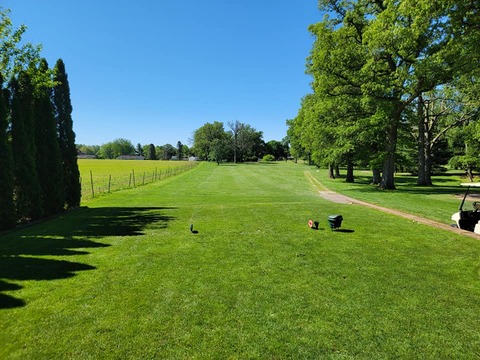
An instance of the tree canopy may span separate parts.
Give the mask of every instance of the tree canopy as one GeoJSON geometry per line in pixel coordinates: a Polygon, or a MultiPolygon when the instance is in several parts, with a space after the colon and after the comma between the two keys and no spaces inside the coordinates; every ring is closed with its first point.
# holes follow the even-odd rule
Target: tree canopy
{"type": "Polygon", "coordinates": [[[478,4],[459,5],[450,1],[408,0],[382,2],[373,0],[319,0],[319,8],[326,13],[323,21],[310,26],[309,30],[316,38],[307,62],[307,73],[313,77],[312,87],[313,93],[305,96],[297,117],[289,122],[290,127],[289,134],[298,149],[299,144],[318,163],[342,163],[350,166],[355,162],[369,163],[373,170],[382,171],[381,187],[395,189],[394,174],[398,158],[398,140],[401,132],[412,132],[416,126],[417,134],[426,130],[417,126],[424,123],[425,107],[422,100],[427,94],[454,83],[458,78],[474,72],[478,66],[479,58],[478,41],[479,37],[478,18],[478,4]]]}
{"type": "Polygon", "coordinates": [[[237,121],[228,123],[228,131],[224,130],[224,126],[222,122],[206,123],[194,132],[193,145],[192,150],[195,155],[205,160],[211,160],[219,163],[225,160],[235,162],[256,161],[264,155],[265,148],[265,144],[263,140],[263,133],[246,124],[237,121]]]}

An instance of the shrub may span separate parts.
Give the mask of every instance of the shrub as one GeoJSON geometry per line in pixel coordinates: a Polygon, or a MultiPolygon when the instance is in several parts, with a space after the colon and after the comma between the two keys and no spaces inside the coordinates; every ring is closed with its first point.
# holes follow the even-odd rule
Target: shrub
{"type": "Polygon", "coordinates": [[[270,161],[274,161],[276,160],[274,156],[270,154],[266,154],[268,155],[263,156],[262,161],[266,162],[270,161]]]}

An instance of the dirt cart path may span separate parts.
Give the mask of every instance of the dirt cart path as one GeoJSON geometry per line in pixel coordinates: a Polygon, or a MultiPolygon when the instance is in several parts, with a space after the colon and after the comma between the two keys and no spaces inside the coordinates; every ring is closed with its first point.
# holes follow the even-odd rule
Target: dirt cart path
{"type": "Polygon", "coordinates": [[[309,180],[311,184],[317,188],[320,196],[329,201],[342,204],[355,204],[368,207],[380,211],[398,216],[420,223],[442,229],[473,238],[480,239],[480,235],[445,224],[432,220],[426,219],[421,217],[396,210],[384,207],[359,200],[351,198],[328,189],[316,179],[312,176],[310,172],[306,171],[305,175],[309,180]]]}

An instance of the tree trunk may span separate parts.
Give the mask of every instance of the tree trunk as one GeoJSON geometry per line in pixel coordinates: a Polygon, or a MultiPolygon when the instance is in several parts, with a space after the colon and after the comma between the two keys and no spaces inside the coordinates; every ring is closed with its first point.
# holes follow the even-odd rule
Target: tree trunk
{"type": "Polygon", "coordinates": [[[426,178],[426,146],[425,142],[426,124],[426,116],[428,116],[428,109],[426,114],[425,112],[426,108],[421,94],[418,99],[417,110],[418,137],[417,144],[418,142],[418,158],[417,173],[418,171],[417,180],[417,185],[422,186],[428,185],[426,178]]]}
{"type": "Polygon", "coordinates": [[[234,164],[238,163],[237,162],[237,134],[235,131],[234,136],[234,143],[233,147],[234,153],[234,164]]]}
{"type": "Polygon", "coordinates": [[[397,142],[398,126],[401,115],[401,111],[397,111],[393,116],[394,117],[388,127],[387,135],[386,140],[386,155],[384,161],[383,171],[381,185],[382,188],[391,190],[395,189],[395,181],[394,177],[395,171],[396,149],[397,142]]]}
{"type": "Polygon", "coordinates": [[[354,172],[353,174],[354,168],[353,163],[350,158],[347,161],[347,169],[346,182],[351,183],[355,182],[354,181],[354,172]]]}
{"type": "Polygon", "coordinates": [[[331,179],[335,179],[334,170],[334,165],[332,164],[330,164],[328,168],[329,173],[327,174],[329,174],[329,178],[331,179]]]}
{"type": "Polygon", "coordinates": [[[372,185],[377,185],[381,183],[381,170],[379,169],[372,169],[372,185]]]}
{"type": "Polygon", "coordinates": [[[335,165],[335,176],[338,178],[342,177],[341,176],[340,172],[339,165],[335,165]]]}
{"type": "Polygon", "coordinates": [[[473,182],[474,180],[473,172],[473,168],[469,166],[467,169],[467,175],[469,178],[470,182],[473,182]]]}
{"type": "Polygon", "coordinates": [[[432,147],[430,143],[430,137],[427,133],[427,137],[425,149],[425,184],[428,186],[432,186],[433,184],[431,176],[432,170],[432,147]]]}

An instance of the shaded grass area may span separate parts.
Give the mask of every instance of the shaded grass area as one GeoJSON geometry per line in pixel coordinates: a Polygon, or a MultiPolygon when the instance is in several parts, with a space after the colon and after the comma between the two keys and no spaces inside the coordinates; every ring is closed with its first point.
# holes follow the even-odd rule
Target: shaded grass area
{"type": "MultiPolygon", "coordinates": [[[[8,281],[25,280],[31,280],[35,281],[61,279],[71,277],[78,271],[96,269],[93,266],[74,261],[58,260],[58,257],[69,257],[89,254],[89,249],[105,247],[110,245],[97,242],[96,239],[114,236],[137,236],[143,234],[143,228],[149,224],[156,223],[159,228],[164,227],[172,218],[161,213],[162,208],[112,208],[108,207],[91,209],[87,208],[78,209],[62,218],[36,225],[22,231],[16,231],[2,237],[0,243],[0,278],[8,281]]],[[[24,301],[2,293],[0,300],[0,309],[5,308],[25,305],[24,301]]],[[[23,287],[3,281],[0,284],[0,291],[21,289],[23,287]]]]}
{"type": "Polygon", "coordinates": [[[0,308],[0,358],[7,358],[144,359],[213,358],[356,358],[473,358],[479,355],[480,289],[480,242],[358,206],[329,203],[321,199],[304,175],[304,167],[291,164],[222,166],[206,164],[168,181],[118,193],[91,202],[89,206],[54,220],[0,236],[1,258],[21,257],[68,262],[66,269],[56,268],[56,275],[48,278],[10,274],[2,264],[0,272],[2,294],[22,304],[0,308]],[[342,232],[328,230],[327,215],[339,213],[344,217],[342,232]],[[307,227],[308,219],[319,220],[321,229],[313,230],[307,227]],[[192,235],[190,224],[199,232],[192,235]]]}

